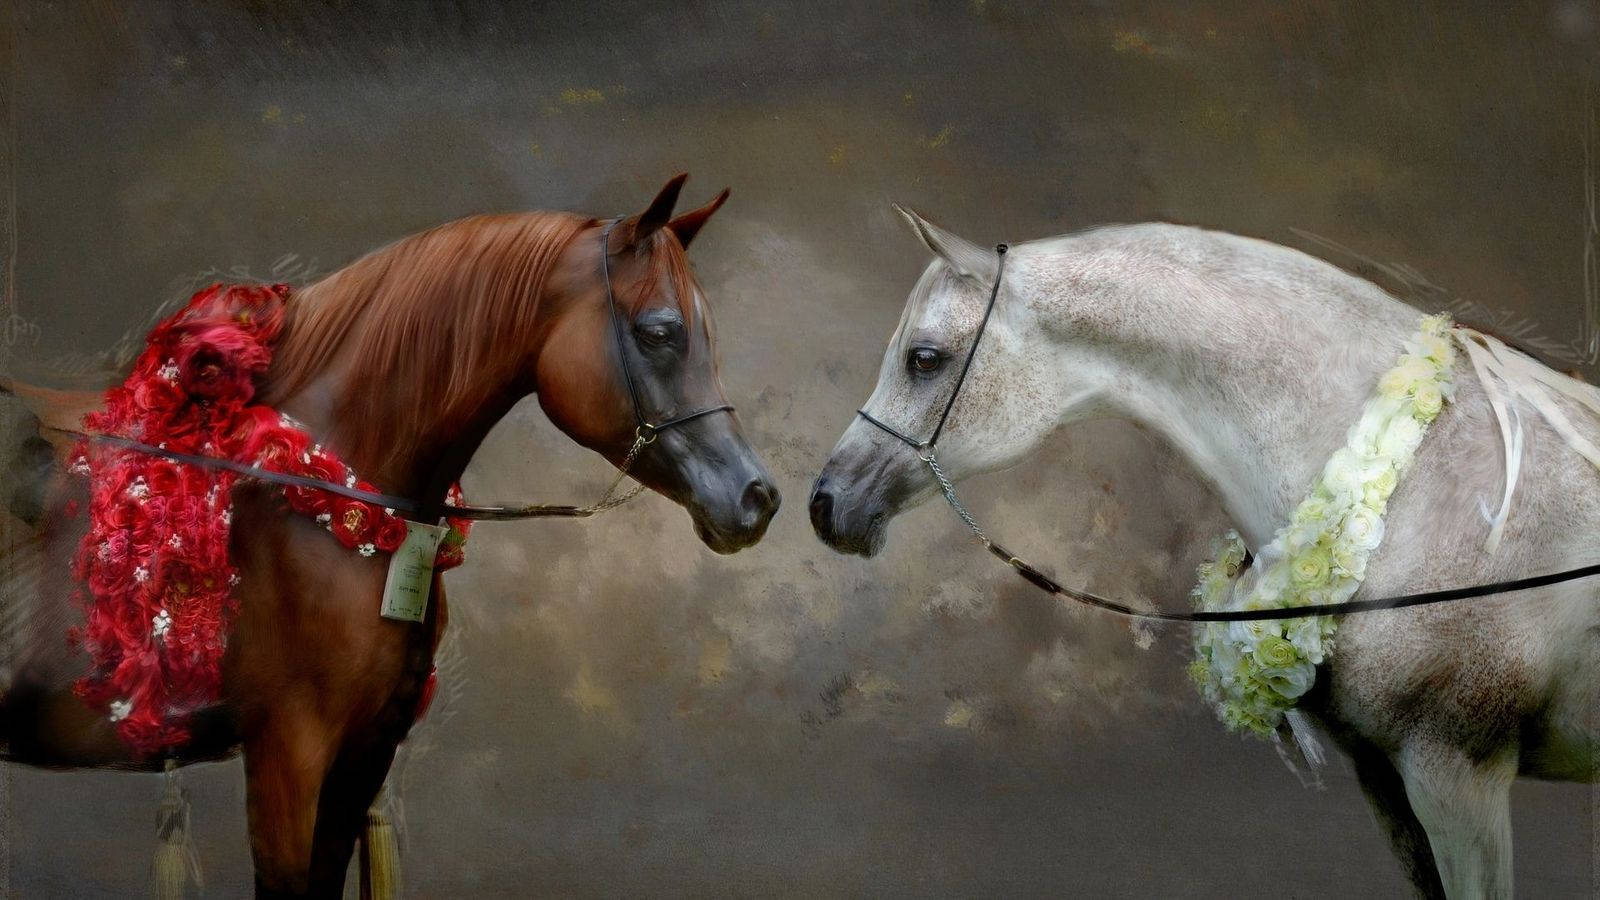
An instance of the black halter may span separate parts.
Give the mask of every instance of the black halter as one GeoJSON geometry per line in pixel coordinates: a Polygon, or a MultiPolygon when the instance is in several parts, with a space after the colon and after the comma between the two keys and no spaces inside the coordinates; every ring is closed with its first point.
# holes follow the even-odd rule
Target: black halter
{"type": "Polygon", "coordinates": [[[972,363],[995,305],[1002,280],[1008,245],[1002,242],[996,246],[997,262],[995,278],[984,312],[951,392],[944,406],[932,435],[925,441],[917,441],[866,412],[864,408],[858,410],[858,415],[866,421],[913,448],[923,459],[928,460],[941,434],[972,363]]]}
{"type": "Polygon", "coordinates": [[[1062,596],[1091,607],[1132,618],[1167,622],[1212,623],[1295,619],[1310,616],[1339,616],[1428,605],[1528,590],[1600,575],[1600,563],[1563,571],[1485,584],[1329,604],[1306,604],[1262,610],[1202,610],[1174,613],[1143,610],[1093,593],[1068,587],[991,539],[957,497],[953,485],[940,466],[934,448],[962,386],[991,315],[1000,288],[1008,246],[1003,243],[996,246],[998,259],[995,279],[986,308],[954,386],[930,439],[919,442],[860,409],[859,417],[911,447],[930,470],[947,502],[990,553],[1006,563],[1023,579],[1048,594],[1062,596]]]}
{"type": "Polygon", "coordinates": [[[55,429],[102,444],[208,469],[221,470],[284,486],[316,489],[387,508],[419,520],[435,521],[445,517],[474,520],[507,520],[550,517],[584,518],[626,502],[638,493],[640,486],[619,496],[613,494],[644,447],[654,442],[661,432],[717,412],[733,412],[734,406],[726,404],[712,406],[652,423],[645,415],[629,360],[624,323],[614,295],[610,269],[610,233],[620,219],[612,219],[603,229],[601,239],[601,273],[624,381],[627,387],[636,424],[633,443],[601,501],[589,506],[530,504],[515,506],[461,506],[424,502],[313,478],[267,470],[248,464],[204,455],[183,453],[120,436],[84,433],[66,429],[55,429]]]}
{"type": "Polygon", "coordinates": [[[613,327],[620,364],[629,395],[636,424],[635,439],[646,445],[653,442],[660,432],[717,412],[732,412],[735,408],[729,404],[710,406],[656,423],[647,420],[632,372],[626,340],[626,330],[613,291],[610,266],[610,233],[620,220],[612,219],[603,230],[601,240],[602,273],[608,310],[613,327]]]}

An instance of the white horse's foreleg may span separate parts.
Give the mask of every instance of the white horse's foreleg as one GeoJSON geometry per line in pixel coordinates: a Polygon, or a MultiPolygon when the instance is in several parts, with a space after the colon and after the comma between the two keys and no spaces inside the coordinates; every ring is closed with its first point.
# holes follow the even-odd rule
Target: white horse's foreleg
{"type": "Polygon", "coordinates": [[[1375,817],[1389,839],[1392,850],[1420,896],[1429,900],[1441,900],[1445,895],[1427,833],[1412,808],[1406,792],[1406,785],[1389,757],[1378,748],[1364,742],[1346,745],[1364,794],[1375,817]]]}
{"type": "Polygon", "coordinates": [[[1471,898],[1511,898],[1513,875],[1509,790],[1518,766],[1514,747],[1488,760],[1472,761],[1458,748],[1432,743],[1421,743],[1403,749],[1396,761],[1412,809],[1426,831],[1446,894],[1452,900],[1471,898]]]}

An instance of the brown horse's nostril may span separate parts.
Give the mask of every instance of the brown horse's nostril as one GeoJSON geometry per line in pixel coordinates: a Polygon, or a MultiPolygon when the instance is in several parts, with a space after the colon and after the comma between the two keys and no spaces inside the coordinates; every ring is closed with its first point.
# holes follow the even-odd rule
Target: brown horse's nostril
{"type": "Polygon", "coordinates": [[[813,491],[809,506],[810,518],[814,529],[818,536],[826,540],[831,539],[833,532],[833,495],[820,485],[813,491]]]}
{"type": "Polygon", "coordinates": [[[764,478],[755,478],[747,485],[742,496],[742,506],[745,511],[754,513],[758,521],[763,521],[771,517],[776,511],[781,501],[778,489],[764,478]]]}

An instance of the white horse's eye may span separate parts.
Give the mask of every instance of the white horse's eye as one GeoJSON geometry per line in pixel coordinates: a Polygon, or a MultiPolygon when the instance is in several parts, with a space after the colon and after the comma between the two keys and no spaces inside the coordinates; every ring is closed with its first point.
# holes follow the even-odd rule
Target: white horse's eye
{"type": "Polygon", "coordinates": [[[944,355],[936,349],[925,347],[911,348],[908,354],[907,363],[912,370],[921,374],[930,374],[938,370],[944,362],[944,355]]]}

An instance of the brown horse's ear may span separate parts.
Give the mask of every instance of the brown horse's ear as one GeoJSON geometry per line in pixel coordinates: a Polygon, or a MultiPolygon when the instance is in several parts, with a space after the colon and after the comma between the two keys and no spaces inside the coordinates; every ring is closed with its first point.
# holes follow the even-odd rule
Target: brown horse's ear
{"type": "Polygon", "coordinates": [[[686,249],[705,223],[723,204],[729,196],[730,191],[725,188],[707,205],[673,218],[668,224],[682,246],[686,249]]]}
{"type": "Polygon", "coordinates": [[[669,180],[644,212],[625,220],[618,236],[624,245],[637,246],[641,244],[657,231],[668,224],[682,188],[688,177],[688,173],[680,173],[669,180]]]}

